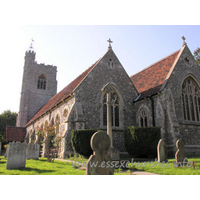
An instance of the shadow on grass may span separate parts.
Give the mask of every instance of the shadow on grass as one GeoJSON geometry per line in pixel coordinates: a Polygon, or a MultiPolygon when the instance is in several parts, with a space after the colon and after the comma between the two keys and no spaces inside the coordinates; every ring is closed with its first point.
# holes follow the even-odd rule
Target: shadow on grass
{"type": "MultiPolygon", "coordinates": [[[[46,173],[50,172],[54,172],[57,170],[44,170],[36,168],[28,167],[24,168],[19,168],[15,170],[26,171],[33,171],[38,173],[42,173],[46,172],[46,173]]],[[[11,169],[14,170],[16,169],[11,169]]]]}

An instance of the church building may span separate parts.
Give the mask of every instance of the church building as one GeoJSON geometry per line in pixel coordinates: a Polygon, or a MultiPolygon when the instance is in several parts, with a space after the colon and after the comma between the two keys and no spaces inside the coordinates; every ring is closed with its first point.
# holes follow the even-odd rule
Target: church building
{"type": "Polygon", "coordinates": [[[185,144],[185,150],[187,155],[200,155],[200,69],[188,47],[183,36],[183,46],[177,51],[146,68],[135,75],[129,76],[112,49],[111,40],[108,40],[109,44],[107,52],[97,61],[61,91],[57,94],[57,81],[56,79],[57,67],[53,66],[35,63],[35,59],[36,53],[32,50],[28,50],[25,55],[25,60],[20,103],[20,108],[16,124],[19,127],[26,127],[26,132],[25,141],[30,142],[36,137],[37,127],[42,127],[46,124],[55,124],[57,133],[62,136],[60,154],[62,158],[73,152],[71,144],[71,131],[75,129],[100,129],[106,131],[107,127],[107,118],[106,95],[102,90],[108,83],[114,90],[111,96],[112,130],[112,136],[113,146],[120,151],[121,154],[125,154],[126,150],[124,144],[124,129],[133,125],[137,127],[161,127],[161,136],[166,143],[169,155],[174,156],[176,149],[175,144],[178,139],[182,138],[185,144]]]}

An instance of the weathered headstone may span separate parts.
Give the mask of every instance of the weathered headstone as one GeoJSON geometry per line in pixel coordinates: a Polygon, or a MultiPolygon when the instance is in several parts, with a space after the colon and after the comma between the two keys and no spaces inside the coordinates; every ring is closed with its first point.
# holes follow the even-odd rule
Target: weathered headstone
{"type": "Polygon", "coordinates": [[[157,149],[158,161],[159,162],[167,162],[167,158],[166,145],[164,141],[165,140],[160,139],[158,143],[157,149]]]}
{"type": "Polygon", "coordinates": [[[176,164],[177,163],[180,162],[178,163],[183,163],[186,155],[185,156],[184,147],[184,141],[183,143],[182,139],[178,139],[180,140],[177,140],[176,145],[177,149],[178,149],[175,155],[176,164]]]}
{"type": "Polygon", "coordinates": [[[29,159],[38,159],[39,157],[39,153],[40,147],[39,149],[40,145],[37,143],[33,144],[35,143],[30,143],[27,145],[26,158],[29,159]]]}
{"type": "Polygon", "coordinates": [[[26,162],[26,153],[27,145],[24,143],[22,143],[18,141],[16,142],[9,143],[8,150],[7,148],[8,153],[7,158],[7,162],[6,169],[12,169],[21,168],[25,168],[26,162]]]}
{"type": "Polygon", "coordinates": [[[97,131],[92,137],[90,142],[91,148],[94,150],[93,155],[91,155],[87,163],[86,170],[86,175],[112,175],[114,174],[114,170],[111,166],[111,162],[112,162],[111,158],[108,154],[108,151],[110,147],[111,143],[110,138],[107,134],[106,132],[97,131]]]}

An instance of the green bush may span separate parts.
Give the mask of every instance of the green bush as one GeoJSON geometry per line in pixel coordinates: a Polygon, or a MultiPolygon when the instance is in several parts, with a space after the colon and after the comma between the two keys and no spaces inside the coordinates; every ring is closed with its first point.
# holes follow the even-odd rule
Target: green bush
{"type": "Polygon", "coordinates": [[[72,130],[71,140],[72,146],[75,152],[86,157],[88,157],[93,154],[93,150],[91,148],[90,144],[90,140],[93,134],[99,130],[91,129],[85,129],[83,130],[72,130]]]}
{"type": "Polygon", "coordinates": [[[129,154],[136,157],[157,157],[157,146],[158,142],[161,138],[160,132],[160,128],[158,127],[137,128],[136,128],[133,126],[131,126],[124,130],[124,132],[125,146],[129,154]]]}

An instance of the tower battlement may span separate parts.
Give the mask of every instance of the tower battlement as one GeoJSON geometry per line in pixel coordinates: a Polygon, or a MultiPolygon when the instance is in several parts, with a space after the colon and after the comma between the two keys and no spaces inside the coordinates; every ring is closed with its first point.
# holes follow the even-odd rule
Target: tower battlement
{"type": "Polygon", "coordinates": [[[16,124],[18,127],[22,127],[26,125],[26,124],[37,111],[55,95],[56,95],[57,91],[57,82],[56,77],[57,71],[57,67],[53,65],[45,65],[44,63],[38,64],[37,63],[35,59],[36,54],[32,49],[27,51],[26,50],[24,60],[25,58],[23,76],[21,94],[20,101],[20,105],[19,112],[16,124]]]}

